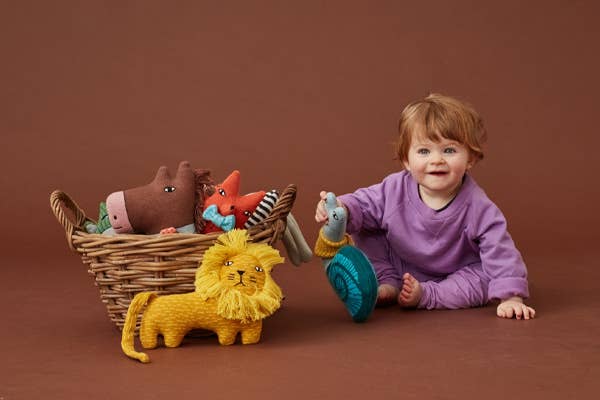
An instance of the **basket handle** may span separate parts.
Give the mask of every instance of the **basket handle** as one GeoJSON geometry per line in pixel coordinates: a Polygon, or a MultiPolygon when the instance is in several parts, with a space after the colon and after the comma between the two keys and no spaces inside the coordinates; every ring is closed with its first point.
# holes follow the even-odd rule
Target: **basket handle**
{"type": "Polygon", "coordinates": [[[85,230],[83,223],[89,219],[78,205],[65,193],[56,189],[50,196],[50,205],[53,212],[58,221],[63,227],[65,231],[68,244],[71,250],[75,251],[72,241],[72,236],[76,230],[85,230]],[[72,221],[65,213],[63,207],[73,212],[75,216],[75,221],[72,221]]]}

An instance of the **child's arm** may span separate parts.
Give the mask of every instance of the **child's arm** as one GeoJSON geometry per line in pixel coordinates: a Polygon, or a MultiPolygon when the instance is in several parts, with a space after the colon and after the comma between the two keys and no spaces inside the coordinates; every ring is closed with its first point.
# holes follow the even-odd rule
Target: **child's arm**
{"type": "Polygon", "coordinates": [[[488,290],[489,299],[499,299],[500,303],[497,308],[497,316],[505,318],[529,319],[535,317],[535,310],[523,303],[523,299],[529,296],[527,277],[527,270],[522,258],[507,230],[506,220],[501,211],[489,200],[481,209],[476,222],[477,230],[475,241],[479,244],[479,248],[482,265],[486,274],[490,279],[488,290]]]}
{"type": "Polygon", "coordinates": [[[378,231],[386,229],[385,222],[387,214],[396,211],[404,190],[402,184],[403,182],[402,173],[396,173],[388,176],[380,183],[364,188],[359,189],[352,193],[346,194],[339,196],[339,200],[348,211],[348,218],[347,233],[352,234],[362,231],[378,231]]]}

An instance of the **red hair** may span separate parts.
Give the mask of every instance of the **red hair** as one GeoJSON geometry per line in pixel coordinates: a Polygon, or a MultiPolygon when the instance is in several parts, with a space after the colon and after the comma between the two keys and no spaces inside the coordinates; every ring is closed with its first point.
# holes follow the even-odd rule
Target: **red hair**
{"type": "Polygon", "coordinates": [[[482,119],[473,107],[457,99],[439,94],[431,94],[424,99],[413,102],[406,106],[402,112],[399,122],[399,134],[396,144],[396,153],[399,160],[405,163],[408,159],[408,153],[413,137],[419,137],[428,139],[434,142],[439,142],[443,138],[455,141],[467,147],[471,157],[475,161],[479,161],[484,157],[481,145],[485,141],[487,134],[482,119]]]}

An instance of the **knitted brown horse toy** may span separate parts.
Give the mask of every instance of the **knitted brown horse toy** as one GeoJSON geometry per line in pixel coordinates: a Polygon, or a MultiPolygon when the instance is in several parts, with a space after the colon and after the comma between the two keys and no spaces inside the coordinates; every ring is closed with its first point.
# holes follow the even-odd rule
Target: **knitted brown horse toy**
{"type": "Polygon", "coordinates": [[[110,194],[106,201],[107,210],[111,225],[116,233],[126,233],[155,234],[169,228],[176,228],[181,231],[191,233],[202,228],[203,221],[194,214],[198,213],[195,206],[204,204],[204,193],[212,186],[208,171],[192,169],[188,161],[181,161],[175,176],[171,175],[167,167],[161,166],[152,182],[146,185],[110,194]]]}

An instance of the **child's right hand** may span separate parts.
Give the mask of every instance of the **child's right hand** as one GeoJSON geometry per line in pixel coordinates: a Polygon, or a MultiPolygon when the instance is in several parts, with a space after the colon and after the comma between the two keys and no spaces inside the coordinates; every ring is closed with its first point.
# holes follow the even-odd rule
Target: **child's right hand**
{"type": "MultiPolygon", "coordinates": [[[[321,200],[318,203],[316,209],[315,220],[319,223],[323,223],[328,221],[328,211],[326,206],[327,196],[327,191],[321,191],[320,196],[321,200]]],[[[344,207],[340,201],[336,199],[337,207],[344,207]]]]}

